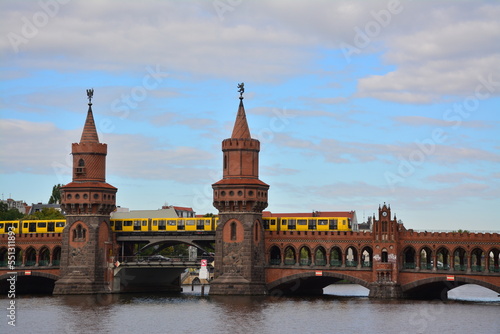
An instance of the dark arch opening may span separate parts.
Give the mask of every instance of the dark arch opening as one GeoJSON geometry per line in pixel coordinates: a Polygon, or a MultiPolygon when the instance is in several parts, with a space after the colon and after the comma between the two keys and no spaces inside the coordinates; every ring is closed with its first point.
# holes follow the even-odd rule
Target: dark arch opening
{"type": "Polygon", "coordinates": [[[270,252],[270,257],[269,261],[270,265],[280,265],[281,263],[281,252],[278,246],[275,245],[271,247],[270,252]]]}

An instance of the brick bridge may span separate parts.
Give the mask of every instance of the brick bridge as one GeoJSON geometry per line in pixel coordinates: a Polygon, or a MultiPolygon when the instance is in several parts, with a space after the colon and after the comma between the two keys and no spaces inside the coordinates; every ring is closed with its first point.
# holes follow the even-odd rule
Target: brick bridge
{"type": "MultiPolygon", "coordinates": [[[[222,141],[223,163],[223,178],[212,185],[214,206],[218,209],[219,222],[215,235],[215,260],[214,279],[211,283],[210,294],[217,295],[255,294],[318,293],[323,287],[341,280],[357,283],[370,289],[370,296],[376,298],[445,298],[447,290],[463,284],[475,283],[500,293],[500,235],[496,233],[416,233],[399,224],[386,204],[379,208],[378,217],[373,217],[373,232],[321,232],[263,231],[262,212],[268,205],[268,185],[259,179],[259,162],[260,142],[251,137],[243,104],[243,85],[241,83],[239,108],[231,137],[222,141]]],[[[109,293],[148,287],[156,291],[160,288],[178,288],[169,283],[144,279],[150,277],[178,276],[181,268],[168,268],[157,263],[147,268],[130,266],[125,270],[116,266],[116,257],[122,247],[117,235],[111,232],[109,221],[110,214],[116,207],[116,188],[105,182],[107,145],[99,142],[91,105],[93,90],[87,90],[89,106],[80,142],[72,144],[73,166],[73,180],[61,188],[61,208],[66,212],[67,224],[62,234],[18,234],[12,244],[6,234],[0,235],[0,289],[2,293],[8,290],[9,272],[15,271],[18,277],[17,292],[37,286],[58,294],[109,293]],[[14,270],[5,266],[14,254],[16,263],[14,270]]],[[[138,238],[149,243],[178,243],[165,233],[165,241],[137,234],[138,238]]],[[[208,242],[207,238],[196,242],[208,242]]],[[[195,244],[194,240],[183,242],[195,244]]]]}
{"type": "MultiPolygon", "coordinates": [[[[265,263],[265,278],[268,292],[272,294],[320,294],[323,287],[343,280],[370,288],[370,296],[382,298],[407,298],[445,299],[449,290],[464,284],[476,284],[500,292],[500,233],[417,232],[408,230],[394,219],[388,219],[391,215],[390,208],[384,205],[379,210],[379,218],[374,217],[373,232],[271,231],[264,231],[265,263]]],[[[51,292],[60,275],[59,268],[63,234],[42,233],[38,234],[21,234],[16,236],[16,270],[19,284],[26,283],[24,290],[29,291],[29,282],[38,282],[46,287],[45,292],[51,292]]],[[[180,240],[178,236],[165,235],[162,240],[156,235],[152,237],[138,231],[136,238],[130,236],[114,238],[114,254],[119,254],[122,242],[135,241],[161,243],[183,242],[195,244],[190,236],[180,240]]],[[[0,279],[4,288],[10,271],[6,267],[7,245],[7,235],[0,235],[0,258],[4,267],[0,267],[0,279]]],[[[113,259],[109,259],[109,277],[117,293],[120,289],[119,281],[124,279],[120,272],[123,268],[115,268],[112,264],[113,259]]],[[[153,270],[167,269],[163,266],[150,266],[134,268],[136,273],[147,269],[149,276],[153,270]]],[[[207,233],[202,239],[215,241],[214,234],[207,233]]],[[[146,287],[135,287],[142,291],[146,287]]]]}

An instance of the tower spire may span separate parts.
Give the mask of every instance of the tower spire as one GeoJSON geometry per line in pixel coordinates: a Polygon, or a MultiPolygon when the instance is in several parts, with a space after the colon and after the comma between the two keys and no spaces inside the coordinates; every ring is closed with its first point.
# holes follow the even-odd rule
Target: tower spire
{"type": "Polygon", "coordinates": [[[243,103],[244,83],[238,84],[240,96],[240,102],[235,122],[231,138],[236,139],[251,139],[251,136],[248,124],[246,119],[246,115],[243,103]]]}
{"type": "Polygon", "coordinates": [[[93,95],[94,90],[92,89],[87,89],[87,94],[89,101],[88,105],[89,107],[86,120],[82,134],[81,138],[80,143],[99,143],[99,140],[94,120],[91,105],[92,107],[92,102],[91,102],[93,95]]]}

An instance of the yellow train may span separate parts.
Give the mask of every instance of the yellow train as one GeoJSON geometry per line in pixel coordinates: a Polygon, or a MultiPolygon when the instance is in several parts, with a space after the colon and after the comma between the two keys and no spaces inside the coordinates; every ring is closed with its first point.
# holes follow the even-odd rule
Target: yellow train
{"type": "MultiPolygon", "coordinates": [[[[117,232],[198,232],[215,231],[218,223],[218,217],[199,217],[197,218],[141,218],[119,219],[110,219],[110,224],[112,231],[117,232]]],[[[263,217],[263,223],[265,231],[352,231],[351,219],[346,217],[263,217]]],[[[13,230],[15,234],[26,233],[62,233],[66,224],[66,220],[15,220],[13,221],[0,221],[0,234],[7,234],[9,230],[13,230]]]]}
{"type": "Polygon", "coordinates": [[[264,229],[268,231],[352,231],[352,227],[351,218],[345,217],[264,217],[263,219],[264,229]]]}
{"type": "Polygon", "coordinates": [[[200,218],[141,218],[119,219],[110,219],[111,229],[116,232],[163,232],[161,231],[172,232],[176,231],[179,232],[190,231],[192,232],[215,231],[217,224],[218,218],[212,217],[202,217],[200,218]]]}
{"type": "Polygon", "coordinates": [[[0,234],[6,234],[10,231],[12,231],[16,234],[29,233],[62,233],[63,230],[66,224],[66,220],[24,220],[4,221],[0,221],[0,234]]]}

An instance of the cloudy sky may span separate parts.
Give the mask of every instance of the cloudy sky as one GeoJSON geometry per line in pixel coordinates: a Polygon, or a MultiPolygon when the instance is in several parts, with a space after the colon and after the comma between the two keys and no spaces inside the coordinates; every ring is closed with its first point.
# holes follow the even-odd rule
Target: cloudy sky
{"type": "Polygon", "coordinates": [[[222,177],[221,140],[230,137],[238,105],[237,83],[245,82],[244,102],[252,137],[261,140],[260,179],[270,185],[269,210],[276,212],[356,210],[359,221],[377,211],[379,204],[388,203],[407,228],[434,230],[499,230],[500,186],[500,2],[479,1],[259,1],[237,0],[192,1],[109,1],[43,0],[39,1],[0,1],[1,112],[0,127],[0,172],[2,197],[34,203],[48,201],[53,184],[71,182],[71,143],[79,141],[87,110],[86,88],[94,88],[93,110],[101,142],[108,143],[107,182],[118,188],[117,204],[132,209],[156,209],[165,204],[193,207],[197,213],[214,212],[211,185],[222,177]]]}

